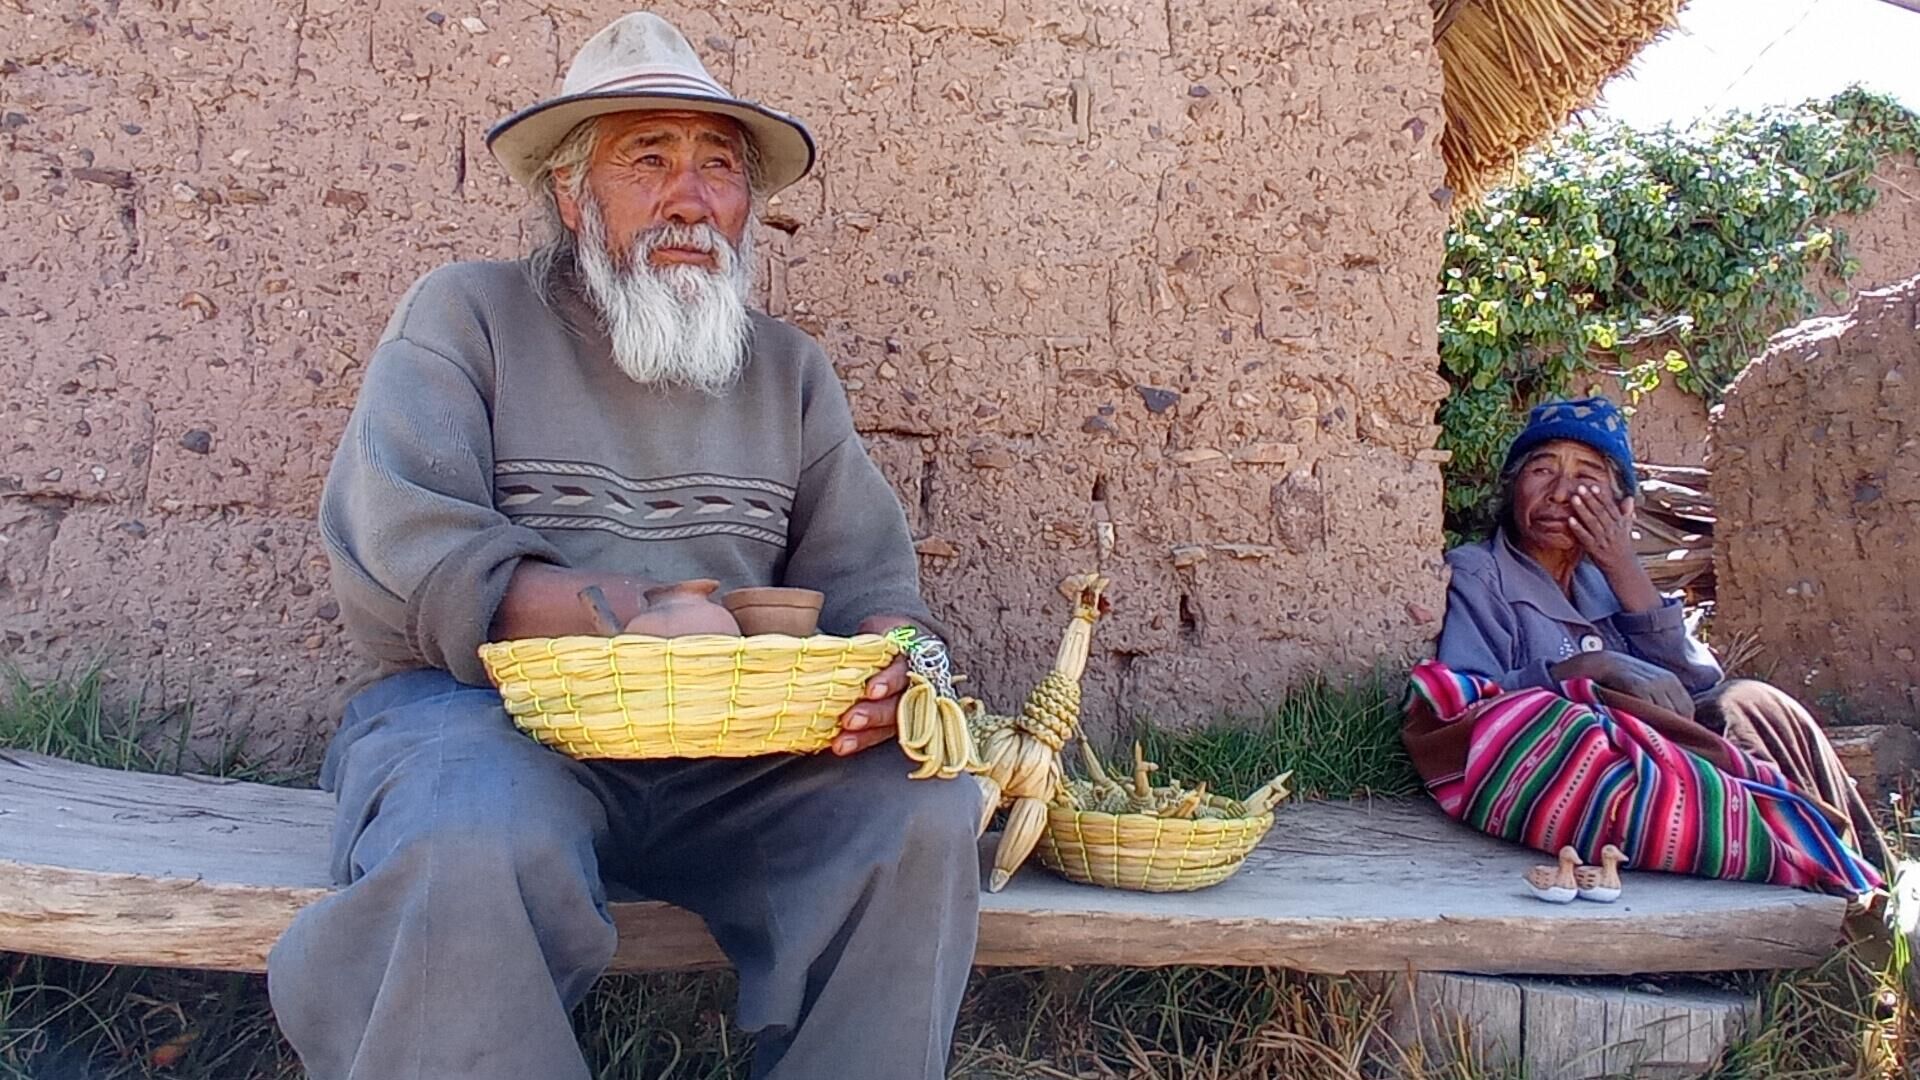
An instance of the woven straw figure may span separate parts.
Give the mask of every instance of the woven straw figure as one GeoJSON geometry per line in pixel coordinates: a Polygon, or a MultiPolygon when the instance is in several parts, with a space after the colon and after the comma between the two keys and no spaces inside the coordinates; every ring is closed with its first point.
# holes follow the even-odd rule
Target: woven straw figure
{"type": "Polygon", "coordinates": [[[1046,823],[1047,807],[1062,791],[1066,780],[1059,752],[1078,729],[1081,699],[1080,683],[1088,658],[1094,625],[1109,608],[1103,594],[1110,581],[1097,573],[1072,576],[1062,583],[1060,591],[1074,600],[1074,609],[1051,671],[1031,690],[1019,716],[988,714],[979,702],[967,698],[968,725],[982,764],[975,769],[990,803],[1008,809],[1007,825],[997,850],[988,889],[998,893],[1034,848],[1046,823]]]}

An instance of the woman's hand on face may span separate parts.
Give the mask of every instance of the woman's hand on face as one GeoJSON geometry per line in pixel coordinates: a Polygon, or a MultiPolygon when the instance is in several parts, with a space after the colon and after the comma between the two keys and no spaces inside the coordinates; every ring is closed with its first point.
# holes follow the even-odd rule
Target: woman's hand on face
{"type": "Polygon", "coordinates": [[[1633,540],[1634,501],[1630,496],[1617,500],[1597,486],[1582,484],[1573,496],[1568,530],[1587,556],[1603,573],[1625,611],[1642,612],[1659,607],[1663,601],[1649,574],[1640,561],[1633,540]]]}
{"type": "Polygon", "coordinates": [[[1597,487],[1583,484],[1572,497],[1572,515],[1568,523],[1569,530],[1595,564],[1610,574],[1638,562],[1632,535],[1634,501],[1631,496],[1617,501],[1597,487]]]}
{"type": "Polygon", "coordinates": [[[1665,669],[1623,653],[1608,651],[1598,651],[1579,654],[1552,666],[1549,672],[1557,682],[1586,677],[1604,687],[1653,703],[1686,718],[1693,717],[1694,702],[1676,675],[1665,669]]]}

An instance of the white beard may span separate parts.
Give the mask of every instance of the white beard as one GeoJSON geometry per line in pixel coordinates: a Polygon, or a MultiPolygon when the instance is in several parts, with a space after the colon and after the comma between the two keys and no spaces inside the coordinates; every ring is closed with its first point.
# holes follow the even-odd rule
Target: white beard
{"type": "Polygon", "coordinates": [[[747,303],[754,271],[751,229],[737,250],[711,225],[654,227],[639,235],[618,267],[607,249],[604,220],[594,197],[583,191],[576,257],[589,297],[603,318],[617,366],[636,383],[680,385],[719,395],[735,381],[744,365],[750,330],[747,303]],[[703,249],[714,253],[718,270],[686,265],[655,267],[649,257],[654,250],[667,246],[703,249]]]}

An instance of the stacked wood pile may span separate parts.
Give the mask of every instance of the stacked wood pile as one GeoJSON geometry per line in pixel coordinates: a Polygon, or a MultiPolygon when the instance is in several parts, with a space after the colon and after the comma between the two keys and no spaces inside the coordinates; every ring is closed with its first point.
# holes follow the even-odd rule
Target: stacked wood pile
{"type": "Polygon", "coordinates": [[[1714,600],[1713,532],[1715,518],[1706,469],[1638,464],[1640,493],[1636,501],[1636,549],[1657,588],[1664,592],[1683,591],[1689,608],[1714,600]]]}

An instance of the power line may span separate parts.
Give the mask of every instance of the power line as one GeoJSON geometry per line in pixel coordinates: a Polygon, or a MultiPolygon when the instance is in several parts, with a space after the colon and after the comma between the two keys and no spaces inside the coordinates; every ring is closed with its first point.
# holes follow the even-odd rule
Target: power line
{"type": "MultiPolygon", "coordinates": [[[[1689,126],[1690,128],[1712,113],[1726,96],[1749,75],[1754,71],[1761,61],[1776,45],[1795,32],[1820,5],[1823,0],[1812,0],[1796,20],[1772,39],[1756,54],[1743,71],[1725,86],[1713,99],[1707,107],[1689,126]]],[[[1920,0],[1886,0],[1905,7],[1911,5],[1920,10],[1920,0]]]]}

